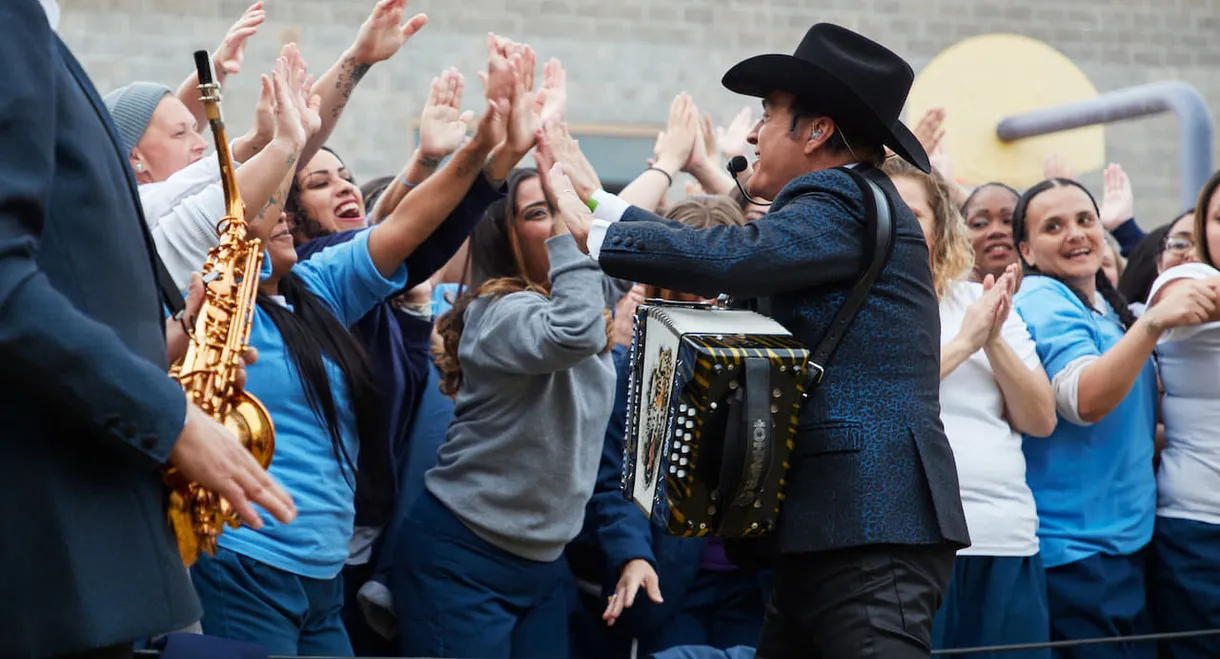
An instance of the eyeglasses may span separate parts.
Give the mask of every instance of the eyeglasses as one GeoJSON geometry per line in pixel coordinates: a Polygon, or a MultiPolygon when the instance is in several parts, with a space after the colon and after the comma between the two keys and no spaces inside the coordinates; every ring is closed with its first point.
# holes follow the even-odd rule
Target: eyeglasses
{"type": "Polygon", "coordinates": [[[1192,239],[1178,236],[1179,237],[1169,237],[1164,244],[1164,251],[1171,252],[1178,254],[1182,254],[1190,252],[1195,249],[1195,243],[1192,239]]]}

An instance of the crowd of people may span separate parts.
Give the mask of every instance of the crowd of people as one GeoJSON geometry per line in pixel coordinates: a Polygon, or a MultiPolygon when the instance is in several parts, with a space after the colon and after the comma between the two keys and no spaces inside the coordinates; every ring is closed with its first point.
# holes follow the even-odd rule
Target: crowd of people
{"type": "MultiPolygon", "coordinates": [[[[1001,181],[957,181],[944,143],[945,112],[933,109],[909,130],[898,120],[913,71],[884,46],[835,25],[815,24],[794,54],[751,57],[724,75],[729,90],[761,99],[721,127],[680,92],[638,177],[612,194],[567,129],[568,84],[563,64],[505,36],[489,34],[478,85],[456,69],[440,70],[422,96],[417,147],[397,173],[358,183],[329,138],[368,70],[427,36],[425,15],[408,16],[405,0],[379,0],[336,63],[317,70],[289,43],[262,79],[257,106],[224,111],[252,128],[229,143],[249,233],[266,247],[241,386],[263,402],[275,425],[275,453],[267,471],[165,374],[185,353],[208,283],[200,276],[227,206],[194,71],[175,87],[142,79],[99,93],[54,31],[54,0],[5,0],[0,17],[15,28],[0,50],[0,265],[0,349],[5,357],[0,489],[8,522],[0,538],[0,656],[105,658],[208,638],[217,657],[247,643],[273,655],[504,658],[923,657],[936,650],[1220,628],[1220,337],[1220,172],[1208,179],[1195,207],[1146,234],[1137,221],[1128,173],[1112,163],[1096,196],[1058,155],[1047,156],[1044,181],[1021,191],[1001,181]],[[669,536],[621,492],[634,313],[647,299],[736,304],[766,311],[812,347],[824,335],[869,254],[865,180],[883,190],[894,222],[888,261],[801,417],[779,527],[767,543],[669,536]],[[226,497],[245,524],[222,532],[217,551],[184,568],[165,517],[165,465],[226,497]],[[736,177],[724,165],[738,155],[751,163],[736,177]]],[[[1046,648],[974,656],[1025,658],[1220,657],[1220,636],[1046,648]]],[[[212,51],[217,83],[238,70],[267,13],[255,2],[212,51]]]]}

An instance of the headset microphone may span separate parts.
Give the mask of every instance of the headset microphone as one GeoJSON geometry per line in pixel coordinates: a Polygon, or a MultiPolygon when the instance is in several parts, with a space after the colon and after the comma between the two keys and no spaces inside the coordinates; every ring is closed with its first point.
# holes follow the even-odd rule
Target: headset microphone
{"type": "Polygon", "coordinates": [[[748,194],[742,186],[738,177],[743,172],[747,170],[749,166],[748,160],[743,156],[739,155],[733,157],[727,165],[727,169],[744,198],[750,203],[755,205],[766,206],[770,205],[769,201],[757,199],[748,194]]]}

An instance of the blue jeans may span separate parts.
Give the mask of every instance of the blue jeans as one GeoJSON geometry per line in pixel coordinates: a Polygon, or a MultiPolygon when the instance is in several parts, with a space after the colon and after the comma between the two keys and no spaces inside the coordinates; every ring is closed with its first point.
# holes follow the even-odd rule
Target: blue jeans
{"type": "MultiPolygon", "coordinates": [[[[934,649],[952,649],[1047,642],[1050,635],[1050,623],[1047,598],[1045,573],[1040,554],[1026,557],[959,556],[955,560],[953,577],[933,627],[932,643],[934,649]]],[[[973,659],[1051,659],[1051,649],[969,655],[973,659]]]]}
{"type": "Polygon", "coordinates": [[[342,622],[343,590],[341,577],[325,580],[307,578],[286,572],[220,547],[215,556],[203,555],[191,570],[192,579],[204,611],[202,625],[204,634],[261,645],[272,655],[301,656],[353,656],[353,651],[342,622]]]}
{"type": "Polygon", "coordinates": [[[418,498],[399,529],[394,544],[395,558],[391,587],[398,622],[400,655],[414,657],[491,659],[562,659],[568,656],[567,619],[567,590],[574,587],[565,559],[539,563],[519,557],[480,539],[427,491],[418,498]]]}

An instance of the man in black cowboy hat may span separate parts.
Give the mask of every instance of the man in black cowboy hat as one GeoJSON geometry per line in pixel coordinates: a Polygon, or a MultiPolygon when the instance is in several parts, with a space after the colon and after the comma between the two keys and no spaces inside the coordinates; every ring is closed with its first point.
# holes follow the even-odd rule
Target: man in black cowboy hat
{"type": "Polygon", "coordinates": [[[877,166],[886,158],[886,148],[927,172],[930,162],[917,140],[898,120],[913,78],[912,70],[899,56],[860,35],[832,24],[813,25],[794,55],[762,55],[733,66],[722,81],[731,91],[763,98],[764,116],[749,136],[757,157],[749,184],[750,194],[774,200],[768,214],[749,225],[696,229],[675,225],[601,191],[569,140],[544,136],[542,160],[557,159],[580,198],[595,210],[584,214],[563,176],[553,176],[553,190],[572,230],[609,275],[710,297],[727,292],[736,299],[767,299],[764,309],[810,348],[817,345],[871,259],[872,236],[867,228],[864,186],[845,167],[880,186],[892,207],[893,235],[890,257],[826,369],[824,379],[803,406],[775,540],[774,587],[757,656],[767,658],[923,657],[929,654],[932,622],[951,577],[956,550],[969,544],[954,460],[939,418],[939,318],[925,241],[915,217],[877,166]]]}

